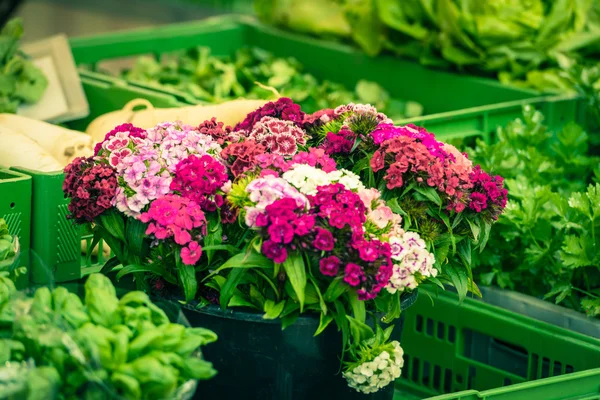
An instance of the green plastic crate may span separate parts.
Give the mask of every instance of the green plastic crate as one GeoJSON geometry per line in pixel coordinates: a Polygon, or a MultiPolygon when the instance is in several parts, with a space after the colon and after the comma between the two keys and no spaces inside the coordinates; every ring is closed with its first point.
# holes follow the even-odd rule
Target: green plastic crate
{"type": "MultiPolygon", "coordinates": [[[[405,351],[405,363],[402,373],[402,378],[397,381],[397,387],[405,392],[416,393],[424,397],[467,390],[487,390],[600,367],[600,340],[538,321],[468,298],[460,305],[456,294],[449,292],[436,292],[420,289],[419,298],[414,306],[405,311],[405,320],[402,335],[402,345],[405,351]]],[[[597,390],[600,390],[600,379],[597,379],[597,390]]]]}
{"type": "Polygon", "coordinates": [[[600,400],[600,368],[595,369],[537,381],[513,385],[506,387],[480,392],[473,390],[438,396],[427,399],[430,400],[543,400],[600,400]]]}
{"type": "MultiPolygon", "coordinates": [[[[393,97],[422,103],[428,118],[413,119],[431,124],[437,116],[450,122],[449,129],[439,129],[440,134],[464,132],[464,120],[470,121],[470,132],[475,127],[491,127],[495,120],[482,121],[482,115],[497,108],[506,109],[502,116],[507,115],[503,122],[519,115],[520,111],[515,102],[538,97],[538,92],[505,86],[494,80],[478,78],[436,70],[428,69],[416,63],[386,56],[373,58],[347,45],[329,42],[279,30],[259,23],[249,16],[226,16],[206,19],[199,22],[176,24],[149,29],[140,29],[80,38],[71,38],[70,42],[75,60],[80,64],[93,65],[104,61],[132,57],[144,54],[158,54],[200,45],[209,47],[214,54],[227,55],[244,46],[257,46],[282,57],[294,57],[305,66],[306,71],[322,79],[333,80],[352,87],[361,79],[373,80],[384,86],[393,97]],[[457,117],[462,123],[453,123],[450,113],[461,112],[457,117]],[[471,110],[466,114],[460,110],[471,110]]],[[[153,88],[143,84],[138,84],[92,72],[81,72],[82,76],[101,80],[122,88],[153,88]]],[[[172,96],[175,101],[190,104],[199,103],[190,94],[154,87],[156,92],[172,96]]]]}
{"type": "MultiPolygon", "coordinates": [[[[0,217],[6,220],[10,234],[18,237],[20,248],[20,261],[23,266],[29,266],[30,248],[30,229],[31,215],[32,193],[32,179],[27,175],[17,172],[5,169],[0,169],[0,217]]],[[[18,282],[19,286],[22,286],[22,282],[18,282]]]]}

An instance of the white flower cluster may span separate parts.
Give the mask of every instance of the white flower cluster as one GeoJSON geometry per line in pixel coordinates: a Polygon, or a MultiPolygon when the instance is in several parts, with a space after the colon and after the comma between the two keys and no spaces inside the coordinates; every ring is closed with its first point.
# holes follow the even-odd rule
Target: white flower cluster
{"type": "Polygon", "coordinates": [[[315,195],[317,192],[317,187],[328,185],[334,183],[342,183],[348,190],[357,191],[365,188],[361,181],[359,176],[350,171],[343,169],[330,172],[326,172],[318,168],[303,164],[298,164],[283,174],[282,178],[295,187],[302,193],[306,195],[315,195]]]}
{"type": "Polygon", "coordinates": [[[334,111],[336,115],[339,115],[350,112],[353,114],[345,120],[344,123],[346,126],[351,124],[355,118],[359,117],[363,117],[367,116],[372,117],[379,123],[392,123],[394,122],[383,113],[379,113],[375,107],[369,104],[360,104],[348,103],[350,104],[338,106],[334,111]]]}
{"type": "Polygon", "coordinates": [[[404,365],[403,354],[403,350],[398,341],[392,341],[393,352],[383,351],[371,361],[366,361],[343,373],[350,387],[365,394],[374,393],[391,383],[401,375],[401,369],[404,365]]]}
{"type": "Polygon", "coordinates": [[[434,255],[429,252],[426,248],[426,244],[416,232],[405,232],[402,237],[394,236],[390,237],[389,242],[394,262],[393,269],[393,274],[386,288],[392,294],[405,289],[415,289],[418,285],[417,276],[424,277],[435,277],[438,272],[434,267],[435,260],[434,255]]]}

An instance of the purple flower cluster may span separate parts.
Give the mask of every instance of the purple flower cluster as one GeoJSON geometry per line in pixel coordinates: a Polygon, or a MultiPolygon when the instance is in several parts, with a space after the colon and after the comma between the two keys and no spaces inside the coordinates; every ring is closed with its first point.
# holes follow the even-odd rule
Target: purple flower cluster
{"type": "Polygon", "coordinates": [[[99,215],[106,210],[112,207],[117,186],[117,180],[114,169],[104,164],[95,164],[93,158],[85,158],[79,157],[66,166],[64,171],[65,177],[63,184],[63,190],[66,195],[71,198],[68,208],[70,212],[69,218],[74,218],[78,223],[91,222],[99,215]]]}
{"type": "Polygon", "coordinates": [[[272,117],[283,120],[292,122],[299,126],[301,126],[304,120],[305,113],[301,111],[300,106],[296,104],[289,98],[279,98],[277,101],[268,103],[247,115],[247,116],[242,122],[237,124],[234,130],[237,131],[252,131],[257,123],[265,117],[272,117]]]}

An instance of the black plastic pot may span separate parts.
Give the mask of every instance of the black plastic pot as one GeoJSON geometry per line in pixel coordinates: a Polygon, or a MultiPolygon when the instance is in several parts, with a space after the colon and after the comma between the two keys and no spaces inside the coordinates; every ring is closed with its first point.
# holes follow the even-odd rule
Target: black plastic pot
{"type": "MultiPolygon", "coordinates": [[[[195,399],[321,400],[353,399],[390,400],[393,396],[393,385],[389,385],[386,389],[370,395],[361,394],[348,387],[340,371],[340,362],[342,338],[334,323],[318,336],[313,336],[319,324],[318,316],[301,316],[294,324],[282,331],[280,320],[263,320],[262,314],[234,309],[223,311],[218,306],[208,306],[200,309],[184,307],[183,311],[192,326],[203,327],[214,331],[219,337],[218,341],[203,348],[204,357],[213,363],[218,375],[210,381],[200,382],[195,399]]],[[[413,304],[417,297],[416,291],[402,297],[402,310],[413,304]]],[[[393,339],[400,340],[403,321],[403,316],[395,322],[393,339]]]]}

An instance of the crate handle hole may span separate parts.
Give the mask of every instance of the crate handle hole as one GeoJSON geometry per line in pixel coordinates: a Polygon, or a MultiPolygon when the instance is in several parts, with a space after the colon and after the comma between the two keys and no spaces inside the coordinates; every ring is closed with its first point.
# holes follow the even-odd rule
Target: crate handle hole
{"type": "Polygon", "coordinates": [[[15,206],[15,202],[11,202],[10,204],[10,208],[13,209],[15,206]]]}

